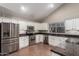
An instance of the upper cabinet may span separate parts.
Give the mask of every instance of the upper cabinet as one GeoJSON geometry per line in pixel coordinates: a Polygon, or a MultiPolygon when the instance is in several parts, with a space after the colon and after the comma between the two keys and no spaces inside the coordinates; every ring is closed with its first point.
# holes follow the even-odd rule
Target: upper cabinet
{"type": "Polygon", "coordinates": [[[79,30],[79,18],[77,19],[75,19],[75,24],[76,30],[79,30]]]}
{"type": "Polygon", "coordinates": [[[27,30],[25,29],[27,28],[25,23],[24,22],[20,22],[19,25],[20,26],[19,29],[21,31],[27,30]]]}
{"type": "Polygon", "coordinates": [[[48,23],[40,23],[38,27],[39,29],[37,30],[48,30],[48,23]]]}
{"type": "Polygon", "coordinates": [[[19,49],[27,47],[29,44],[29,37],[27,36],[22,36],[24,37],[19,37],[19,49]]]}
{"type": "Polygon", "coordinates": [[[65,23],[65,30],[72,30],[73,28],[73,20],[66,20],[65,23]]]}
{"type": "Polygon", "coordinates": [[[79,19],[77,18],[78,19],[74,19],[66,20],[65,23],[65,30],[79,30],[79,19]]]}
{"type": "Polygon", "coordinates": [[[43,30],[48,30],[48,24],[47,23],[43,23],[42,25],[41,23],[42,29],[43,30]]]}

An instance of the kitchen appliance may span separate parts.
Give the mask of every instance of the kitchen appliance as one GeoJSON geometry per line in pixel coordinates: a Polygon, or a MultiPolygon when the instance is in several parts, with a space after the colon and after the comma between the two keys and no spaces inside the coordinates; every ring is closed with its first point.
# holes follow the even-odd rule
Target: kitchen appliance
{"type": "Polygon", "coordinates": [[[19,25],[17,24],[11,23],[7,23],[4,22],[0,23],[0,55],[6,55],[15,51],[19,49],[19,25]]]}
{"type": "MultiPolygon", "coordinates": [[[[29,46],[36,44],[35,43],[35,35],[29,35],[29,46]]],[[[27,26],[27,30],[28,32],[26,33],[30,33],[28,34],[33,33],[34,33],[34,26],[27,26]]]]}

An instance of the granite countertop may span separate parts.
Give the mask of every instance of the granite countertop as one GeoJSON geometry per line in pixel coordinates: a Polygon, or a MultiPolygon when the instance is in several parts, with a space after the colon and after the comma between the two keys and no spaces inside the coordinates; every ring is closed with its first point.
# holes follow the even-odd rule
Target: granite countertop
{"type": "Polygon", "coordinates": [[[36,32],[32,33],[20,34],[20,36],[25,36],[29,35],[27,36],[32,35],[46,35],[55,36],[68,37],[76,37],[77,38],[78,37],[79,39],[79,34],[75,34],[63,33],[48,33],[50,32],[44,33],[43,33],[36,32]]]}

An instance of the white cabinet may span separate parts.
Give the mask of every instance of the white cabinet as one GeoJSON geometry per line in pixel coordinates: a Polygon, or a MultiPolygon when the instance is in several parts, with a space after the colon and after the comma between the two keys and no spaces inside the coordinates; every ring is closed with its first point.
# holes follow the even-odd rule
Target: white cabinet
{"type": "Polygon", "coordinates": [[[36,43],[43,42],[44,40],[44,36],[42,35],[36,35],[36,43]]]}
{"type": "Polygon", "coordinates": [[[65,49],[66,45],[65,47],[66,43],[65,41],[68,39],[64,37],[51,36],[49,36],[49,45],[54,46],[61,47],[59,48],[64,48],[65,49]]]}
{"type": "Polygon", "coordinates": [[[59,48],[60,43],[60,39],[61,38],[54,36],[54,46],[58,46],[59,48]]]}
{"type": "Polygon", "coordinates": [[[25,34],[26,33],[25,29],[26,31],[27,27],[25,23],[19,23],[19,34],[25,34]]]}
{"type": "Polygon", "coordinates": [[[65,23],[65,29],[68,30],[79,30],[79,18],[75,19],[66,20],[65,23]]]}
{"type": "Polygon", "coordinates": [[[40,30],[41,27],[39,23],[37,25],[37,22],[34,26],[36,31],[39,30],[40,30]]]}
{"type": "Polygon", "coordinates": [[[49,44],[53,46],[59,46],[60,45],[60,41],[59,37],[55,36],[50,36],[49,39],[49,44]]]}
{"type": "Polygon", "coordinates": [[[20,30],[26,30],[27,26],[26,28],[25,24],[20,24],[20,30]]]}
{"type": "Polygon", "coordinates": [[[72,30],[73,28],[73,20],[66,20],[65,23],[65,30],[72,30]]]}
{"type": "Polygon", "coordinates": [[[21,36],[19,39],[19,49],[23,48],[23,38],[21,36]]]}
{"type": "Polygon", "coordinates": [[[69,38],[63,37],[58,37],[58,41],[59,39],[58,44],[57,46],[62,48],[65,49],[66,47],[66,40],[69,38]]]}
{"type": "Polygon", "coordinates": [[[75,19],[75,22],[76,30],[79,30],[79,19],[75,19]]]}
{"type": "Polygon", "coordinates": [[[54,40],[54,46],[61,47],[59,48],[64,48],[65,50],[66,46],[66,39],[68,38],[62,37],[54,37],[55,42],[54,40]]]}
{"type": "Polygon", "coordinates": [[[38,35],[36,35],[36,43],[39,43],[40,41],[40,36],[38,35]]]}
{"type": "Polygon", "coordinates": [[[54,46],[54,40],[53,36],[49,36],[48,39],[49,45],[54,46]]]}
{"type": "Polygon", "coordinates": [[[19,49],[26,47],[29,45],[29,41],[28,36],[23,36],[25,37],[20,37],[19,40],[19,49]]]}
{"type": "Polygon", "coordinates": [[[48,23],[41,23],[40,25],[40,29],[43,30],[48,30],[48,23]]]}
{"type": "Polygon", "coordinates": [[[43,42],[44,40],[44,35],[39,35],[40,39],[40,42],[43,42]]]}
{"type": "Polygon", "coordinates": [[[48,41],[49,45],[53,45],[51,43],[52,37],[50,35],[48,38],[49,40],[48,41]]]}
{"type": "Polygon", "coordinates": [[[26,36],[24,38],[24,43],[25,45],[23,46],[27,47],[29,44],[29,38],[30,37],[26,36]]]}
{"type": "Polygon", "coordinates": [[[77,19],[73,19],[67,20],[65,22],[65,32],[71,34],[79,34],[79,30],[78,32],[79,28],[79,18],[75,18],[77,19]],[[68,31],[67,32],[67,30],[68,30],[68,31]]]}

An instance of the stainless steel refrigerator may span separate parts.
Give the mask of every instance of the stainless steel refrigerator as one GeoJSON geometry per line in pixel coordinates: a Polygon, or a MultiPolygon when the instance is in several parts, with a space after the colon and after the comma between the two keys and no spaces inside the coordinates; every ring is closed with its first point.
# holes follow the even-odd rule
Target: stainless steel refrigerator
{"type": "Polygon", "coordinates": [[[6,23],[2,22],[1,24],[0,22],[0,55],[6,55],[13,52],[18,50],[19,48],[19,25],[18,24],[10,23],[6,23]]]}

